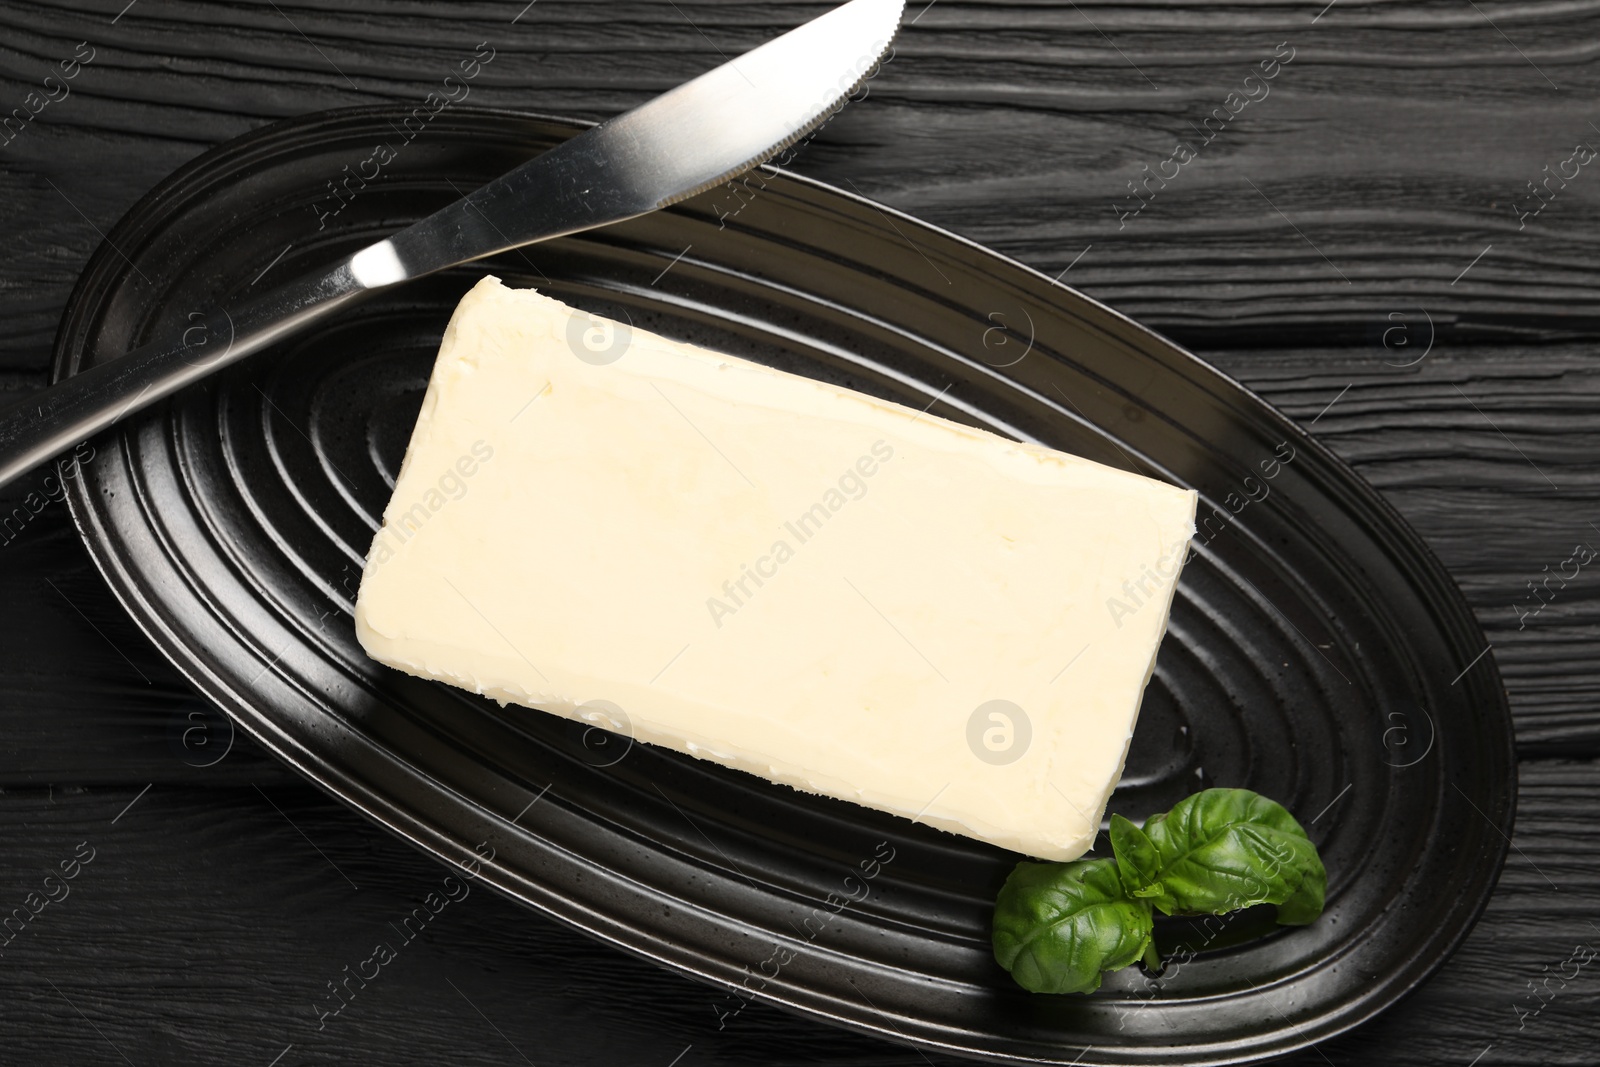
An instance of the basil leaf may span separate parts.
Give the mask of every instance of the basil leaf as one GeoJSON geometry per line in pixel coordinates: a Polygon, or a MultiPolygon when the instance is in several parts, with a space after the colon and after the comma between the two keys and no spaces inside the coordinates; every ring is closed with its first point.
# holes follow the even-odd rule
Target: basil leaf
{"type": "Polygon", "coordinates": [[[1297,821],[1280,805],[1246,789],[1209,789],[1186,798],[1165,814],[1148,819],[1143,832],[1157,853],[1157,876],[1136,892],[1165,914],[1219,914],[1263,903],[1278,905],[1278,922],[1299,926],[1315,920],[1323,911],[1327,874],[1316,850],[1297,821]]]}
{"type": "Polygon", "coordinates": [[[1127,899],[1114,859],[1098,859],[1056,863],[1018,863],[998,895],[993,923],[993,946],[996,959],[1025,990],[1046,993],[1088,993],[1100,987],[1102,972],[1126,967],[1142,957],[1151,946],[1152,914],[1147,902],[1127,899]]]}
{"type": "Polygon", "coordinates": [[[1092,992],[1100,986],[1103,972],[1120,969],[1142,958],[1152,970],[1161,966],[1153,941],[1153,910],[1169,914],[1219,914],[1262,903],[1276,904],[1278,923],[1298,925],[1313,922],[1324,909],[1327,875],[1316,849],[1298,823],[1283,806],[1244,789],[1210,789],[1183,800],[1168,813],[1148,819],[1143,828],[1116,814],[1110,819],[1111,858],[1055,863],[1018,863],[997,898],[992,934],[995,957],[1026,990],[1048,993],[1092,992]]]}
{"type": "Polygon", "coordinates": [[[1127,893],[1134,896],[1146,895],[1145,891],[1159,878],[1159,853],[1150,838],[1133,822],[1118,814],[1112,814],[1110,821],[1110,840],[1120,876],[1127,893]]]}

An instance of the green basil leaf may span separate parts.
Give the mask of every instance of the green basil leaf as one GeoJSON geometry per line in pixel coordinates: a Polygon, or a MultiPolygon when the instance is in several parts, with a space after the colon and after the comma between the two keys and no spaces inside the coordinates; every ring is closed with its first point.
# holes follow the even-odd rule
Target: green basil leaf
{"type": "Polygon", "coordinates": [[[1128,895],[1142,896],[1159,877],[1159,854],[1152,841],[1136,824],[1122,816],[1113,814],[1110,821],[1110,839],[1119,874],[1128,895]]]}
{"type": "Polygon", "coordinates": [[[1278,905],[1278,922],[1300,926],[1316,919],[1323,910],[1327,874],[1316,850],[1297,821],[1280,805],[1246,789],[1211,789],[1189,796],[1167,813],[1147,820],[1143,831],[1157,853],[1158,876],[1140,894],[1165,914],[1220,914],[1263,903],[1278,905]]]}
{"type": "Polygon", "coordinates": [[[1147,903],[1126,898],[1114,859],[1096,859],[1057,863],[1018,863],[998,895],[993,924],[993,946],[996,959],[1025,990],[1046,993],[1087,993],[1099,988],[1103,972],[1125,967],[1140,959],[1151,945],[1152,915],[1147,903]]]}

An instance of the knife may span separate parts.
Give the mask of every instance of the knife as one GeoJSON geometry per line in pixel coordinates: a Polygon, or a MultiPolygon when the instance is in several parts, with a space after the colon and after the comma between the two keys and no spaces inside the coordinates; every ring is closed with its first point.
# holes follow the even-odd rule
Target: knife
{"type": "Polygon", "coordinates": [[[875,70],[900,26],[904,0],[854,0],[637,108],[579,134],[404,230],[345,258],[322,275],[304,277],[237,307],[221,308],[175,337],[146,346],[82,371],[0,412],[0,487],[111,425],[199,380],[374,294],[438,271],[512,249],[638,217],[715,187],[782,152],[835,114],[875,70]]]}

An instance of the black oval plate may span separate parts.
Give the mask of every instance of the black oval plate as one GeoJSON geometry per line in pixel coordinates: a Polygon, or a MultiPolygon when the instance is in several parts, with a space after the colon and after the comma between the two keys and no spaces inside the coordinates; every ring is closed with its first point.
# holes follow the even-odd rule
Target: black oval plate
{"type": "MultiPolygon", "coordinates": [[[[706,1008],[731,1018],[752,995],[855,1029],[964,1054],[1059,1063],[1224,1063],[1279,1054],[1356,1025],[1415,987],[1461,940],[1490,894],[1505,851],[1515,789],[1509,713],[1492,657],[1456,587],[1414,532],[1352,471],[1241,386],[1104,307],[977,246],[818,183],[769,172],[662,213],[421,281],[212,379],[110,436],[73,491],[71,508],[98,566],[142,627],[194,684],[279,757],[369,817],[447,861],[468,861],[483,842],[496,853],[483,875],[506,893],[621,947],[710,982],[706,1008]],[[1125,970],[1088,998],[1026,995],[991,960],[990,902],[1016,857],[981,844],[687,758],[400,675],[369,662],[354,641],[351,613],[360,568],[397,470],[442,330],[456,301],[484,270],[635,324],[1199,489],[1203,496],[1200,554],[1186,569],[1114,810],[1139,819],[1206,785],[1247,786],[1285,802],[1316,838],[1331,875],[1327,916],[1307,929],[1273,930],[1269,915],[1162,925],[1163,977],[1125,970]]],[[[582,128],[556,119],[451,108],[408,142],[399,108],[326,113],[283,122],[206,153],[134,207],[86,269],[59,332],[57,375],[183,325],[224,298],[318,267],[417,218],[582,128]]]]}

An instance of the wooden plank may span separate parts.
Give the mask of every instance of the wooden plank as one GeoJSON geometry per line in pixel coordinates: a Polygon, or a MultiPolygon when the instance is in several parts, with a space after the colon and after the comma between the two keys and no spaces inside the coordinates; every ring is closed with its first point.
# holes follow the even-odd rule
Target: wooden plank
{"type": "MultiPolygon", "coordinates": [[[[7,791],[0,806],[0,835],[11,843],[0,899],[16,906],[85,841],[95,852],[60,902],[48,905],[2,948],[0,1038],[9,1062],[117,1062],[114,1047],[134,1063],[224,1062],[265,1065],[292,1043],[281,1064],[457,1062],[466,1048],[477,1062],[538,1063],[634,1062],[665,1067],[692,1045],[685,1063],[913,1064],[922,1056],[755,1006],[719,1033],[713,991],[602,946],[478,888],[446,909],[321,1030],[315,1003],[328,1004],[326,984],[369,957],[377,940],[398,940],[391,927],[442,881],[445,870],[306,787],[254,789],[243,773],[233,789],[172,787],[7,791]]],[[[1600,1002],[1600,964],[1533,1000],[1526,983],[1556,972],[1576,944],[1600,945],[1600,832],[1586,815],[1600,798],[1600,762],[1524,763],[1522,802],[1512,855],[1490,909],[1453,960],[1420,992],[1369,1026],[1287,1061],[1294,1064],[1466,1064],[1491,1044],[1487,1064],[1592,1063],[1592,1020],[1600,1002]]]]}
{"type": "MultiPolygon", "coordinates": [[[[1600,325],[1600,287],[1593,236],[1600,213],[1600,168],[1571,163],[1539,215],[1518,219],[1537,202],[1528,188],[1597,134],[1586,110],[1600,19],[1594,4],[1339,3],[1317,19],[1316,5],[938,2],[910,26],[866,107],[850,109],[799,158],[798,170],[860,189],[1057,275],[1088,247],[1070,282],[1193,345],[1355,343],[1399,301],[1427,307],[1447,338],[1593,336],[1600,325]],[[1229,94],[1285,44],[1294,57],[1234,116],[1229,94]],[[1197,155],[1185,164],[1168,162],[1186,138],[1197,155]],[[1143,204],[1126,220],[1115,205],[1143,204]]],[[[589,5],[544,1],[511,22],[521,3],[348,5],[336,9],[137,3],[112,26],[101,4],[0,2],[0,102],[14,107],[87,37],[97,52],[62,99],[0,151],[0,220],[14,240],[0,274],[0,315],[12,327],[0,342],[0,368],[34,368],[77,271],[102,231],[156,180],[202,148],[273,119],[331,106],[421,99],[480,40],[498,51],[473,88],[470,103],[604,118],[777,32],[820,6],[616,1],[599,20],[589,5]]]]}
{"type": "Polygon", "coordinates": [[[1207,353],[1209,361],[1241,378],[1356,467],[1421,533],[1461,586],[1484,628],[1510,695],[1522,752],[1596,755],[1600,750],[1600,595],[1600,528],[1600,369],[1587,345],[1465,346],[1441,342],[1416,366],[1395,367],[1421,357],[1428,338],[1424,320],[1412,317],[1410,348],[1398,344],[1401,335],[1352,348],[1207,353]]]}

